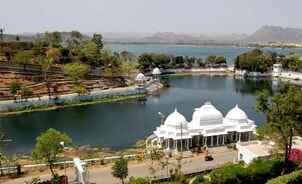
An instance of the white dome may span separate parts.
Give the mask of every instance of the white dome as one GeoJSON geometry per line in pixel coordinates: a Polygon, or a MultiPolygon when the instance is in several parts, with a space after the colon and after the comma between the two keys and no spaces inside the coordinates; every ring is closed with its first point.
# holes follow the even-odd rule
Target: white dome
{"type": "Polygon", "coordinates": [[[160,69],[157,67],[153,69],[152,74],[153,75],[160,75],[161,73],[160,69]]]}
{"type": "Polygon", "coordinates": [[[181,128],[182,125],[182,128],[186,128],[187,126],[187,122],[185,117],[176,110],[178,109],[175,109],[175,111],[169,115],[166,119],[164,123],[164,125],[169,126],[175,127],[177,128],[181,128]]]}
{"type": "Polygon", "coordinates": [[[141,81],[145,80],[145,75],[143,73],[139,73],[136,77],[136,81],[141,81]]]}
{"type": "Polygon", "coordinates": [[[241,123],[245,123],[248,122],[248,117],[244,111],[238,107],[238,105],[235,106],[235,107],[228,112],[225,118],[225,122],[241,123]]]}
{"type": "Polygon", "coordinates": [[[192,121],[193,124],[200,126],[217,124],[221,124],[223,120],[223,116],[221,112],[214,107],[210,102],[206,102],[204,105],[199,108],[197,108],[193,114],[192,121]]]}

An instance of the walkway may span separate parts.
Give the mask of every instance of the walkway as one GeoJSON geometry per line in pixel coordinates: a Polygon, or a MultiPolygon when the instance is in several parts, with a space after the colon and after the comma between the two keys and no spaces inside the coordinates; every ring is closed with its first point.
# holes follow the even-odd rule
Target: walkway
{"type": "MultiPolygon", "coordinates": [[[[182,170],[185,174],[199,172],[210,169],[215,168],[227,163],[232,162],[236,159],[237,155],[237,151],[224,148],[215,148],[215,150],[210,151],[214,159],[213,161],[205,162],[203,156],[198,156],[191,158],[183,159],[182,170]]],[[[89,178],[90,182],[98,184],[117,184],[120,182],[111,175],[111,164],[101,168],[89,168],[89,178]]],[[[129,163],[129,176],[140,177],[151,177],[150,166],[150,162],[141,162],[139,163],[129,163]]],[[[174,159],[170,165],[168,169],[166,168],[162,170],[158,164],[155,175],[157,178],[162,177],[167,177],[167,171],[177,163],[174,159]]],[[[28,176],[23,178],[13,179],[3,183],[4,184],[23,184],[27,181],[29,181],[33,178],[38,176],[28,176]]],[[[67,173],[70,181],[73,181],[75,177],[73,169],[69,169],[67,173]]],[[[49,175],[43,175],[39,178],[44,179],[49,178],[49,175]]]]}

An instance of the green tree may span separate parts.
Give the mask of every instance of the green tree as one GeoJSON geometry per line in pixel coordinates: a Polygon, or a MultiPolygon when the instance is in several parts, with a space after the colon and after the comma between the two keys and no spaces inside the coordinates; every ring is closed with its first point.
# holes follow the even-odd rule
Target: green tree
{"type": "Polygon", "coordinates": [[[82,58],[80,59],[84,62],[88,62],[86,63],[90,65],[96,66],[100,65],[99,60],[100,62],[100,51],[96,43],[92,41],[87,41],[83,46],[81,50],[82,58]]]}
{"type": "Polygon", "coordinates": [[[122,184],[124,184],[124,180],[128,175],[128,162],[125,158],[121,157],[120,159],[116,160],[113,166],[112,167],[112,175],[117,178],[119,178],[122,182],[122,184]]]}
{"type": "Polygon", "coordinates": [[[104,45],[103,40],[103,36],[100,34],[93,34],[93,36],[92,41],[96,44],[98,49],[100,50],[103,49],[104,45]]]}
{"type": "Polygon", "coordinates": [[[44,37],[43,40],[48,46],[52,47],[57,48],[61,47],[62,40],[62,36],[60,32],[56,31],[55,32],[49,33],[48,32],[44,33],[44,37]]]}
{"type": "Polygon", "coordinates": [[[66,146],[71,145],[72,141],[70,137],[66,134],[58,131],[54,129],[50,128],[44,133],[37,137],[36,142],[35,148],[34,149],[32,155],[35,160],[42,161],[48,164],[50,170],[53,177],[56,175],[54,168],[54,164],[58,159],[58,155],[63,152],[63,147],[59,144],[63,141],[66,146]]]}
{"type": "Polygon", "coordinates": [[[254,50],[244,53],[236,57],[235,62],[235,68],[238,69],[242,70],[246,70],[250,72],[267,72],[273,64],[277,62],[275,54],[270,52],[263,52],[263,51],[258,49],[254,49],[254,50]]]}
{"type": "Polygon", "coordinates": [[[18,82],[20,81],[14,80],[10,83],[10,90],[11,94],[16,95],[19,90],[21,90],[22,86],[22,83],[18,82]]]}
{"type": "Polygon", "coordinates": [[[88,65],[80,63],[81,62],[73,62],[75,63],[70,63],[64,66],[64,70],[65,74],[66,74],[76,83],[78,83],[80,79],[83,79],[88,73],[90,69],[88,65]]]}
{"type": "MultiPolygon", "coordinates": [[[[105,68],[104,71],[105,75],[110,76],[119,76],[123,74],[123,70],[122,66],[124,61],[122,59],[118,53],[113,53],[107,50],[103,50],[101,54],[101,58],[102,64],[103,64],[105,68]]],[[[125,71],[130,68],[124,67],[125,71]]]]}
{"type": "Polygon", "coordinates": [[[26,65],[32,63],[32,62],[34,55],[33,51],[31,50],[22,50],[24,51],[19,51],[13,56],[12,61],[12,62],[16,64],[20,64],[24,66],[24,70],[26,69],[26,65]]]}
{"type": "Polygon", "coordinates": [[[88,93],[86,92],[88,92],[86,87],[84,85],[80,84],[76,84],[74,87],[74,92],[79,94],[80,95],[84,95],[88,93]]]}
{"type": "Polygon", "coordinates": [[[53,64],[54,59],[52,57],[48,57],[40,56],[37,58],[39,64],[41,65],[41,69],[43,74],[43,79],[46,84],[48,95],[50,100],[51,96],[50,84],[49,77],[49,72],[53,64]]]}
{"type": "Polygon", "coordinates": [[[284,161],[287,167],[289,164],[288,157],[289,157],[293,142],[293,136],[302,134],[302,92],[297,86],[286,85],[276,94],[272,97],[269,97],[268,92],[262,91],[258,96],[257,102],[256,106],[257,110],[266,113],[266,121],[262,128],[263,128],[264,137],[271,139],[284,151],[284,161]]]}
{"type": "Polygon", "coordinates": [[[71,31],[71,35],[70,38],[67,39],[67,47],[71,52],[74,55],[78,55],[78,54],[80,51],[81,45],[83,41],[83,36],[80,32],[76,31],[71,31]]]}

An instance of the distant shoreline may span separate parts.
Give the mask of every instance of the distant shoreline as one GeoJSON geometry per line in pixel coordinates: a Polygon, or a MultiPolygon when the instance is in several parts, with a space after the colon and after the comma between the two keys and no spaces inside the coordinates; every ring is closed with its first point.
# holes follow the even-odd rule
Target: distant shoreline
{"type": "Polygon", "coordinates": [[[189,43],[167,42],[149,42],[131,41],[105,41],[105,44],[109,44],[108,45],[112,44],[129,45],[127,44],[138,45],[170,45],[189,46],[194,46],[203,47],[201,46],[208,47],[224,47],[228,46],[229,47],[248,48],[291,48],[302,48],[302,45],[300,46],[280,45],[277,45],[273,46],[265,44],[260,44],[254,43],[256,44],[250,44],[228,43],[216,43],[218,44],[212,43],[193,43],[187,42],[189,43]]]}

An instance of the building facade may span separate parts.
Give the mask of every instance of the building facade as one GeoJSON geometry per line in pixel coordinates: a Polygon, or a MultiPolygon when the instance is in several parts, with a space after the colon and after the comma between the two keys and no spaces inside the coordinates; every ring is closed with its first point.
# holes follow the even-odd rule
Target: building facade
{"type": "Polygon", "coordinates": [[[192,121],[188,122],[184,116],[176,110],[167,117],[163,123],[158,127],[156,129],[151,136],[147,138],[146,143],[147,148],[157,147],[168,150],[181,151],[188,151],[195,148],[221,146],[231,143],[243,142],[252,140],[254,137],[256,126],[254,121],[250,120],[244,111],[237,106],[237,105],[227,113],[227,114],[224,118],[223,115],[216,107],[209,102],[207,102],[199,108],[195,109],[192,116],[192,121]]]}

